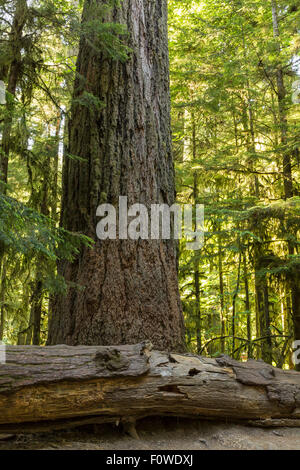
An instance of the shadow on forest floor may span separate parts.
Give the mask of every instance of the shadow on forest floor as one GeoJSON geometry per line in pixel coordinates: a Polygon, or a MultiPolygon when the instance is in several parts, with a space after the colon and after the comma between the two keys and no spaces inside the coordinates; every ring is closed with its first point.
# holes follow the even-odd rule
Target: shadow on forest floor
{"type": "Polygon", "coordinates": [[[168,418],[149,418],[138,422],[137,429],[140,439],[136,440],[127,435],[118,427],[111,425],[95,425],[69,431],[53,432],[49,433],[12,436],[6,436],[6,440],[0,438],[0,450],[39,450],[140,450],[291,450],[295,449],[300,450],[300,428],[285,428],[267,429],[251,427],[235,424],[168,418]]]}

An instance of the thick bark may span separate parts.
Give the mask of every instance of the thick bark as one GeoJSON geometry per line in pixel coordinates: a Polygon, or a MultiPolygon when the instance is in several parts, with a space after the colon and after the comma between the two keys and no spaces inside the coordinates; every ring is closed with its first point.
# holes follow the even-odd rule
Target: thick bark
{"type": "Polygon", "coordinates": [[[64,345],[46,348],[13,346],[7,347],[7,363],[0,366],[0,431],[25,431],[64,427],[92,422],[133,422],[137,419],[156,415],[227,419],[246,422],[250,421],[271,425],[300,425],[300,374],[294,371],[282,371],[260,361],[238,362],[226,356],[216,359],[211,359],[197,356],[151,351],[151,344],[147,342],[136,345],[114,346],[71,347],[64,345]]]}
{"type": "MultiPolygon", "coordinates": [[[[174,202],[175,190],[170,127],[169,77],[166,0],[125,0],[105,19],[127,25],[129,34],[130,58],[125,63],[109,58],[90,46],[86,39],[82,37],[77,66],[78,77],[75,84],[74,101],[69,129],[69,153],[84,158],[85,162],[67,157],[64,162],[63,179],[62,226],[72,231],[85,233],[95,239],[96,209],[99,204],[110,203],[117,207],[120,196],[128,196],[128,204],[143,203],[149,208],[150,204],[164,203],[170,205],[174,202]],[[103,106],[83,105],[84,92],[91,93],[102,101],[103,106]]],[[[85,249],[73,263],[67,262],[60,265],[59,272],[69,281],[85,288],[70,288],[66,297],[57,297],[52,304],[48,344],[120,344],[137,342],[149,338],[158,349],[171,349],[182,350],[184,346],[184,327],[177,278],[176,242],[172,241],[124,240],[97,241],[93,249],[85,249]]],[[[84,21],[92,18],[94,11],[89,8],[91,1],[85,2],[84,21]]]]}

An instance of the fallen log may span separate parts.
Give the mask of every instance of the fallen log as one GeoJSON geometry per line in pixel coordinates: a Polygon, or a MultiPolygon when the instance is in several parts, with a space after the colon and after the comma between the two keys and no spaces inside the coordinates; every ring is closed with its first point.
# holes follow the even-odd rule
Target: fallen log
{"type": "Polygon", "coordinates": [[[113,346],[72,347],[63,345],[48,347],[24,346],[8,346],[6,352],[6,364],[0,364],[0,432],[27,432],[57,429],[91,423],[132,423],[141,418],[152,416],[170,416],[226,420],[255,424],[260,423],[264,426],[300,425],[300,373],[277,369],[261,361],[250,360],[246,363],[240,363],[226,356],[214,359],[184,354],[174,354],[166,352],[152,351],[149,343],[145,342],[137,345],[113,346]]]}

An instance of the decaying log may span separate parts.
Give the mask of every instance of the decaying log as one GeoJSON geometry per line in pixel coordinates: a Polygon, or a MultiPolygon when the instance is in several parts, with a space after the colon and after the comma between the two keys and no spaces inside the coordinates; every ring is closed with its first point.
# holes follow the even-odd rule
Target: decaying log
{"type": "Polygon", "coordinates": [[[134,423],[137,419],[150,416],[171,416],[212,419],[223,419],[242,422],[260,423],[264,426],[300,425],[300,373],[277,369],[260,361],[237,362],[225,356],[215,359],[156,351],[151,351],[151,345],[147,342],[136,345],[118,346],[71,347],[63,345],[51,347],[21,346],[7,346],[6,364],[0,364],[0,432],[39,431],[75,426],[82,424],[112,422],[134,423]]]}

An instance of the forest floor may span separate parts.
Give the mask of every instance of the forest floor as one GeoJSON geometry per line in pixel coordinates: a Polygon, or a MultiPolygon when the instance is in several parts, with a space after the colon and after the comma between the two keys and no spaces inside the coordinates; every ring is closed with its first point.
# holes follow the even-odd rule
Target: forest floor
{"type": "Polygon", "coordinates": [[[145,419],[138,424],[137,429],[140,439],[136,440],[127,435],[119,428],[109,425],[96,425],[74,430],[30,435],[26,434],[15,436],[0,437],[0,450],[293,450],[300,450],[300,428],[286,428],[266,429],[226,423],[166,418],[145,419]]]}

